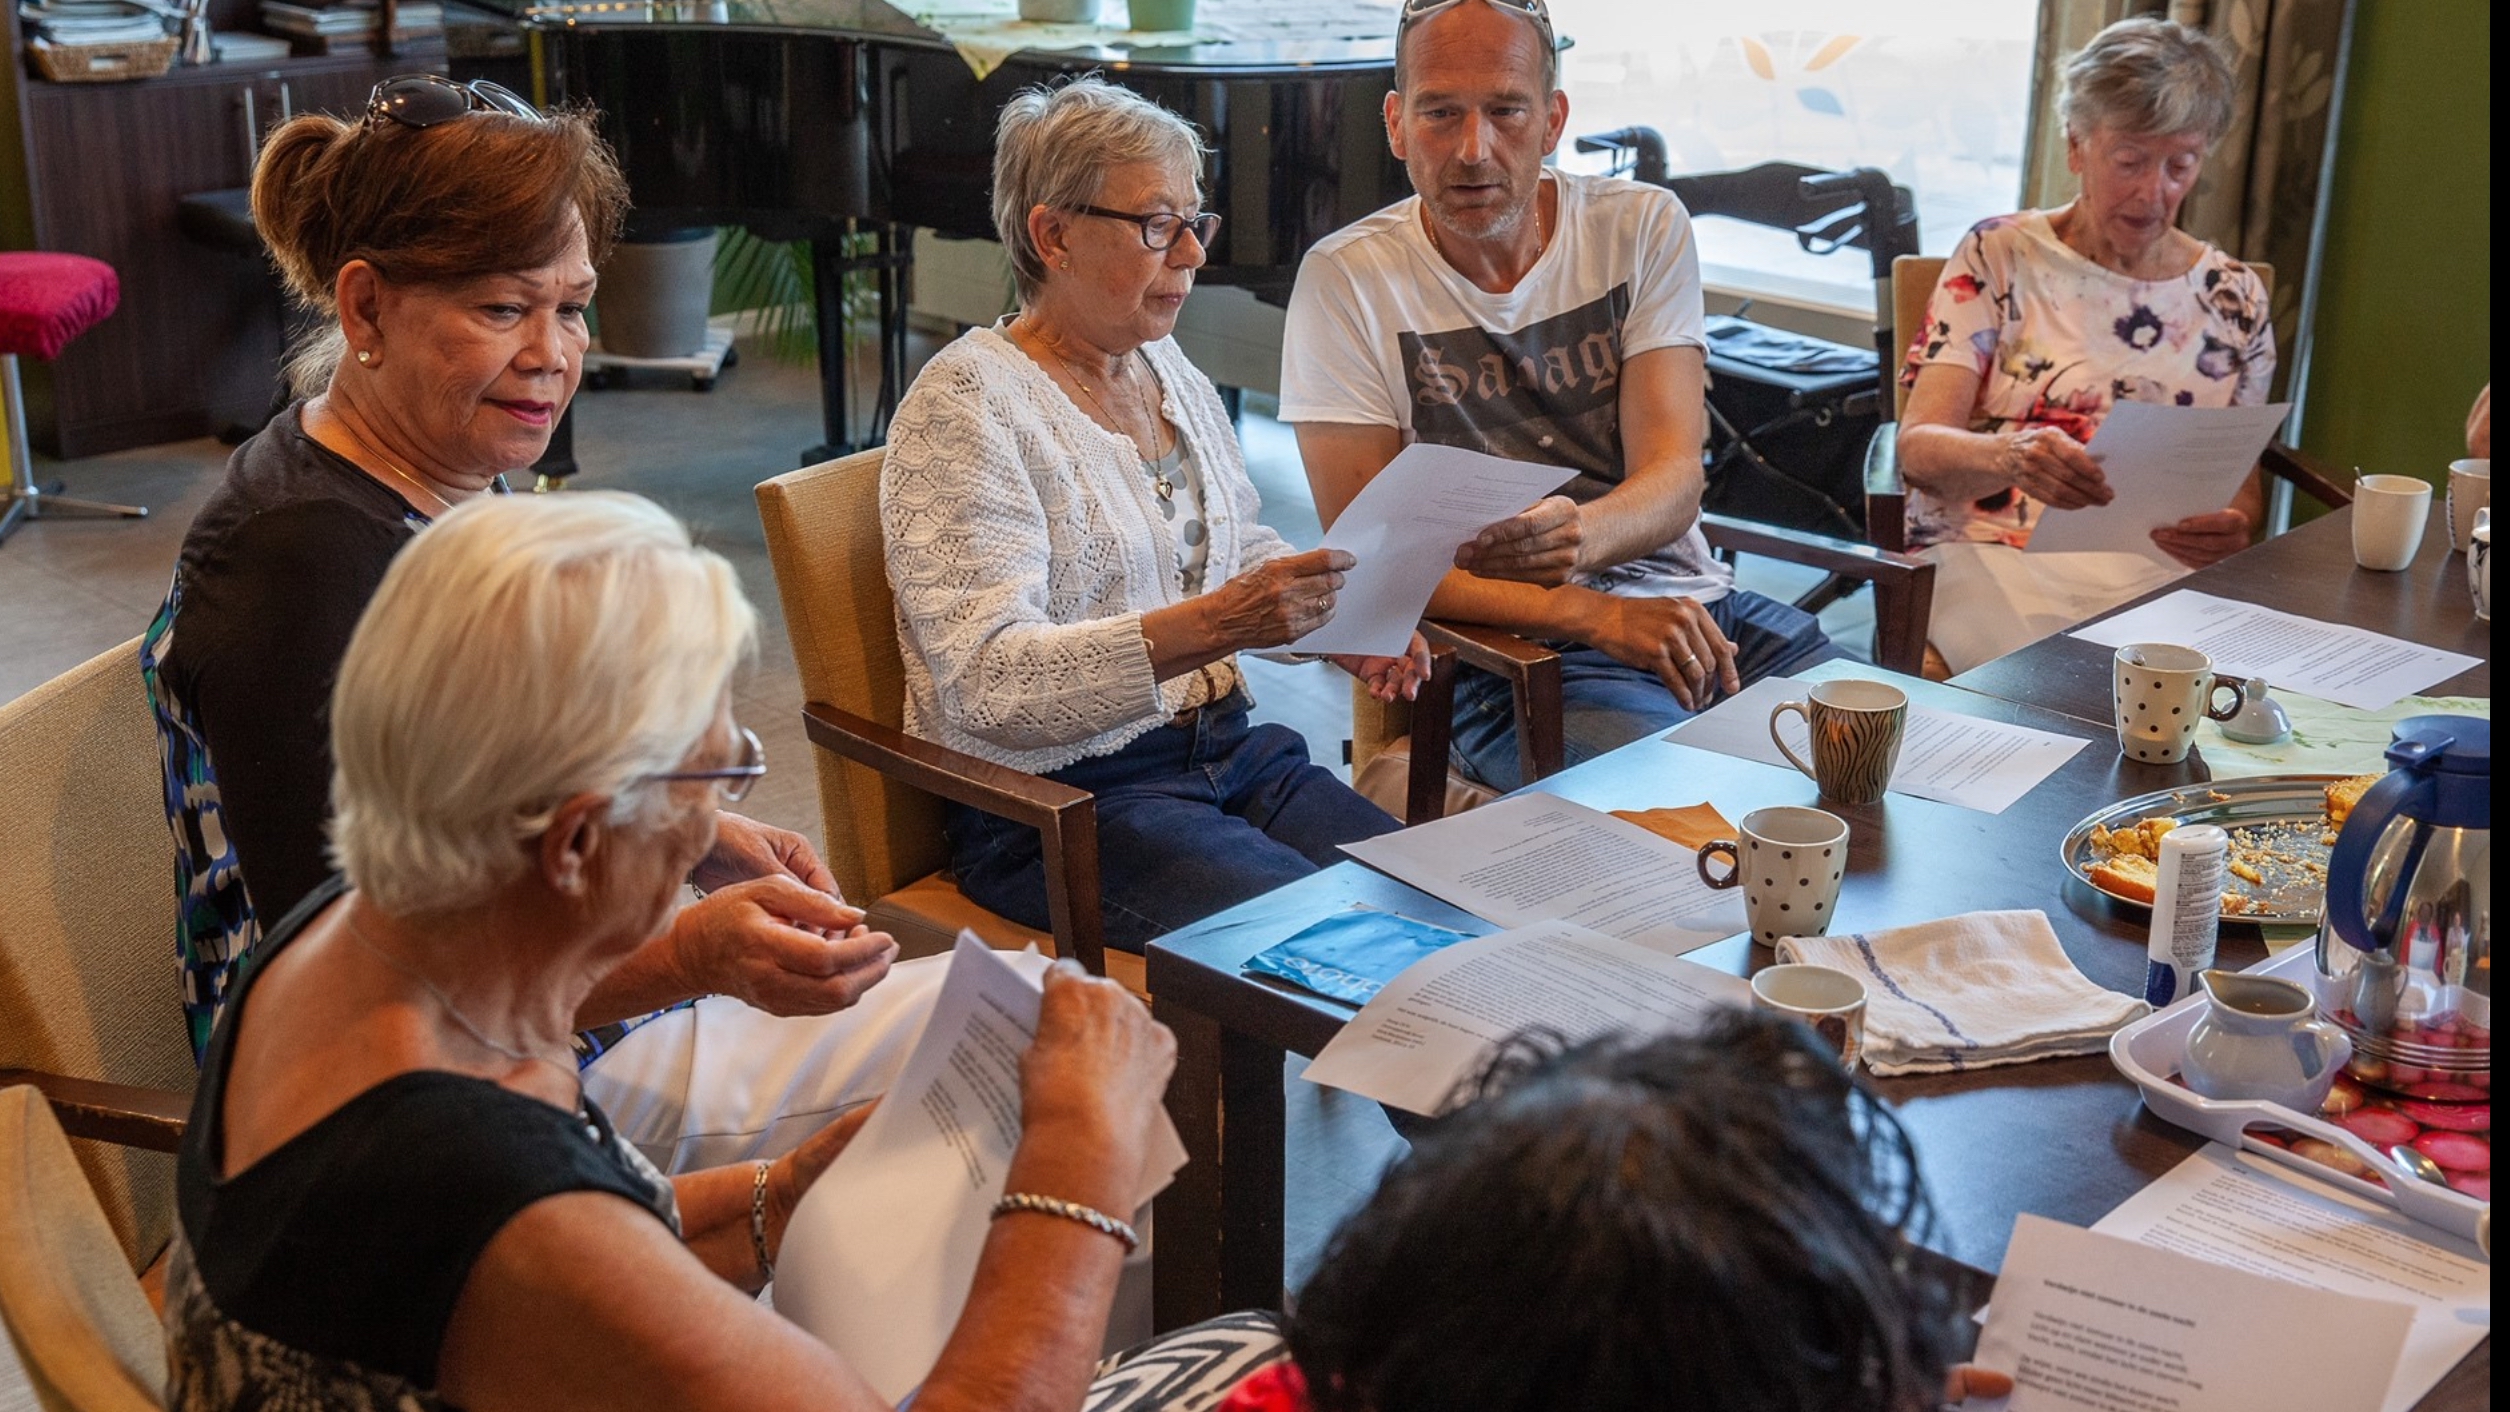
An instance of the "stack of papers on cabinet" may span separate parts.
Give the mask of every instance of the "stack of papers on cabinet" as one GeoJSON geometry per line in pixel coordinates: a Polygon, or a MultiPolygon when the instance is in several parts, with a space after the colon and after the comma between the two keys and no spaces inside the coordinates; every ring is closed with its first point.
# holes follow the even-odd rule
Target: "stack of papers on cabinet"
{"type": "Polygon", "coordinates": [[[54,0],[20,5],[20,16],[35,36],[59,45],[94,46],[151,42],[165,38],[168,32],[166,21],[172,12],[162,7],[123,0],[54,0]]]}

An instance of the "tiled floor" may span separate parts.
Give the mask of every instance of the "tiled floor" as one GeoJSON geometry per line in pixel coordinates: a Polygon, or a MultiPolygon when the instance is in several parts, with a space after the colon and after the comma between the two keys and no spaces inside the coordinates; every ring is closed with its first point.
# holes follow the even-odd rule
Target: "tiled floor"
{"type": "MultiPolygon", "coordinates": [[[[672,377],[582,394],[576,405],[578,486],[645,493],[688,520],[708,544],[731,559],[763,619],[760,661],[736,691],[739,714],[764,740],[775,768],[744,807],[757,817],[819,837],[821,827],[807,744],[799,726],[799,687],[752,497],[755,482],[797,466],[799,450],[820,440],[815,375],[752,355],[702,395],[672,377]]],[[[66,479],[69,493],[151,506],[146,521],[54,519],[28,526],[0,548],[0,702],[142,632],[160,601],[185,528],[215,483],[228,449],[205,439],[38,468],[39,476],[66,479]]],[[[1303,1276],[1335,1222],[1371,1187],[1376,1172],[1401,1146],[1375,1105],[1293,1081],[1288,1243],[1293,1283],[1303,1276]]],[[[1261,715],[1302,730],[1317,761],[1338,767],[1349,723],[1347,682],[1331,668],[1248,663],[1261,715]]],[[[1241,432],[1270,523],[1296,544],[1313,545],[1321,534],[1289,431],[1251,411],[1241,432]]],[[[1870,611],[1861,597],[1833,609],[1825,621],[1841,643],[1862,643],[1871,635],[1870,611]]],[[[1790,571],[1746,564],[1753,587],[1790,597],[1805,582],[1790,571]]]]}

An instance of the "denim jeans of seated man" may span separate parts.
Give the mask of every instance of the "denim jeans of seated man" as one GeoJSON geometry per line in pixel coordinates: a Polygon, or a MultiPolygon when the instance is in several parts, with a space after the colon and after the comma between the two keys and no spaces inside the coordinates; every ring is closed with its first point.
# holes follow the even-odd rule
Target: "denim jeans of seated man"
{"type": "MultiPolygon", "coordinates": [[[[1670,730],[1692,716],[1653,672],[1627,665],[1596,648],[1573,644],[1562,648],[1563,765],[1572,766],[1640,738],[1670,730]]],[[[1708,606],[1719,629],[1737,646],[1737,667],[1744,686],[1770,676],[1784,676],[1841,655],[1810,613],[1754,593],[1736,590],[1708,606]]],[[[1505,677],[1464,667],[1456,679],[1453,759],[1466,774],[1495,789],[1510,791],[1522,786],[1511,688],[1505,677]]]]}
{"type": "MultiPolygon", "coordinates": [[[[1338,845],[1395,830],[1399,823],[1310,760],[1302,737],[1282,725],[1250,723],[1247,697],[1235,692],[1184,726],[1162,725],[1110,755],[1086,759],[1046,776],[1095,795],[1106,945],[1139,953],[1148,941],[1340,861],[1338,845]]],[[[1050,925],[1038,831],[956,804],[945,815],[953,869],[965,895],[990,910],[1041,931],[1050,925]]]]}

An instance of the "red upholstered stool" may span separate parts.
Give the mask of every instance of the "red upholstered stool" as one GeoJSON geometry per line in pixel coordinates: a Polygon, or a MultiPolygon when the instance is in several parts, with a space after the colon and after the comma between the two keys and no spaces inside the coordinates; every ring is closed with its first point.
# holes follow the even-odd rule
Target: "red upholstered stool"
{"type": "Polygon", "coordinates": [[[74,338],[113,312],[119,297],[118,279],[111,265],[83,256],[48,252],[0,252],[0,399],[5,399],[10,475],[7,504],[0,512],[0,542],[24,520],[39,519],[50,509],[144,518],[147,509],[66,498],[34,484],[17,358],[23,353],[51,360],[74,338]]]}

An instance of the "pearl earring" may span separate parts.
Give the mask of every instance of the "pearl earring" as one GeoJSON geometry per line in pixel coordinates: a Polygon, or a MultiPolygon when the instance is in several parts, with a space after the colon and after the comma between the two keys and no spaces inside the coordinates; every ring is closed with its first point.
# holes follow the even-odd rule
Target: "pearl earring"
{"type": "Polygon", "coordinates": [[[357,361],[362,365],[371,364],[373,356],[371,350],[359,350],[356,354],[357,361]]]}

